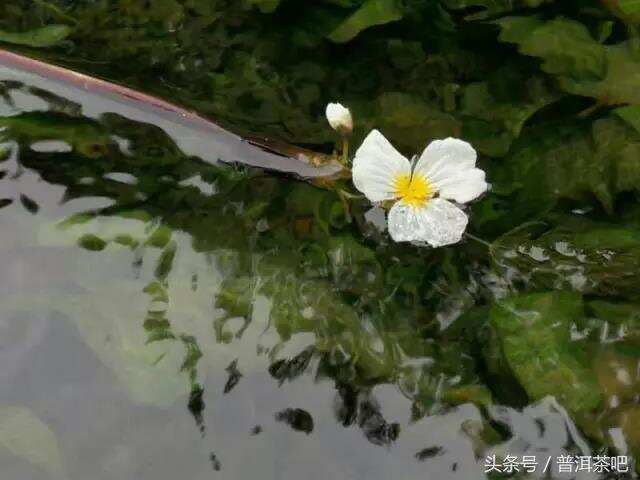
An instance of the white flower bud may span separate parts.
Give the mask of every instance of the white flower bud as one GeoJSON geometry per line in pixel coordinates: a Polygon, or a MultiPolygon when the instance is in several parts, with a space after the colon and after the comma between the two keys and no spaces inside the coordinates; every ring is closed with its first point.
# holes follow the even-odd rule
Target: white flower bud
{"type": "Polygon", "coordinates": [[[339,103],[328,103],[326,110],[326,116],[329,123],[333,129],[343,135],[347,135],[351,133],[353,129],[353,119],[350,110],[339,103]]]}

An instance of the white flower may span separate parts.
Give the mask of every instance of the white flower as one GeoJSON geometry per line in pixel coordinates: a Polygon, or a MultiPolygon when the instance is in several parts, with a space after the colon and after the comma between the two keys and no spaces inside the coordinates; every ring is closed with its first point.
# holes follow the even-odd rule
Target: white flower
{"type": "Polygon", "coordinates": [[[329,123],[333,129],[344,135],[350,134],[353,129],[353,119],[350,110],[339,103],[329,103],[326,108],[326,116],[329,123]]]}
{"type": "Polygon", "coordinates": [[[453,138],[433,141],[413,164],[396,150],[378,130],[372,130],[356,153],[353,163],[352,175],[354,184],[373,203],[391,200],[398,200],[391,209],[388,216],[388,227],[391,237],[396,241],[426,242],[434,247],[456,243],[461,239],[468,222],[468,217],[461,209],[449,200],[462,204],[475,199],[488,189],[484,171],[475,167],[477,154],[469,143],[453,138]]]}

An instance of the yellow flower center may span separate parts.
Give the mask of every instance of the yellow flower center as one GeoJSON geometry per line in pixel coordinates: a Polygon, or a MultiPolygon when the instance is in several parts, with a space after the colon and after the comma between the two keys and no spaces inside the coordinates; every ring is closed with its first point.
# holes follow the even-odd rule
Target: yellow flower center
{"type": "Polygon", "coordinates": [[[394,182],[395,192],[402,202],[417,208],[423,208],[435,193],[435,189],[431,183],[421,174],[415,173],[412,175],[404,174],[397,176],[394,182]]]}

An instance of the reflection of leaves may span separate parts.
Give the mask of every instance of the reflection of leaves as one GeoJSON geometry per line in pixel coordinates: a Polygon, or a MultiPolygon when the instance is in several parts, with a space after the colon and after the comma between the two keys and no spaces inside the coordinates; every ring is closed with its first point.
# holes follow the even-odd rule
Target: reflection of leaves
{"type": "Polygon", "coordinates": [[[180,339],[185,346],[186,352],[183,362],[180,368],[180,370],[189,374],[192,384],[195,384],[197,377],[197,365],[203,354],[199,346],[195,337],[190,335],[181,335],[180,339]]]}
{"type": "Polygon", "coordinates": [[[156,266],[155,273],[155,277],[159,280],[165,280],[171,271],[176,254],[177,250],[177,245],[175,242],[171,242],[165,247],[161,253],[156,266]]]}
{"type": "Polygon", "coordinates": [[[278,380],[281,385],[285,381],[292,381],[304,373],[307,369],[312,358],[314,351],[314,347],[308,347],[292,358],[280,359],[271,364],[269,371],[272,376],[278,380]]]}
{"type": "Polygon", "coordinates": [[[238,361],[235,358],[225,369],[228,374],[228,378],[226,383],[224,387],[223,393],[226,394],[230,392],[238,383],[242,377],[242,373],[240,371],[237,366],[238,361]]]}
{"type": "Polygon", "coordinates": [[[0,406],[0,446],[6,448],[13,454],[25,460],[52,475],[66,478],[62,455],[59,449],[57,440],[54,433],[29,409],[19,406],[0,406]]]}
{"type": "MultiPolygon", "coordinates": [[[[404,389],[423,413],[444,403],[489,402],[487,392],[480,386],[473,359],[464,355],[460,344],[433,345],[427,340],[436,333],[428,306],[442,307],[433,285],[442,290],[440,259],[432,250],[412,251],[364,242],[353,224],[347,221],[344,202],[333,192],[251,171],[212,165],[184,156],[172,140],[154,126],[137,124],[116,115],[106,115],[97,122],[88,122],[89,132],[101,132],[104,138],[118,137],[117,145],[109,144],[100,163],[75,152],[62,153],[32,152],[20,159],[44,179],[67,187],[66,199],[100,196],[111,199],[111,206],[74,215],[41,231],[40,241],[48,245],[83,247],[109,257],[129,254],[137,275],[146,277],[125,287],[141,294],[126,305],[119,301],[121,291],[99,280],[87,294],[70,296],[65,304],[54,306],[79,326],[82,335],[104,363],[112,369],[137,402],[167,405],[191,391],[195,400],[208,367],[231,362],[246,333],[269,325],[280,340],[269,353],[272,374],[279,382],[290,381],[317,366],[319,373],[361,384],[392,382],[404,389]],[[187,181],[197,176],[212,187],[207,196],[187,181]],[[291,357],[282,353],[300,337],[309,338],[291,357]],[[124,184],[113,179],[111,171],[137,179],[124,184]],[[79,318],[84,311],[95,311],[99,317],[79,318]],[[218,309],[211,317],[212,296],[218,309]],[[265,325],[251,325],[264,319],[265,325]]],[[[82,119],[40,113],[10,132],[24,149],[42,135],[58,135],[71,145],[83,126],[82,119]],[[51,130],[59,119],[64,119],[59,130],[51,130]],[[79,132],[61,126],[76,125],[79,132]]],[[[360,219],[364,205],[353,203],[350,214],[360,219]]],[[[445,268],[456,271],[455,262],[445,268]]]]}
{"type": "Polygon", "coordinates": [[[364,432],[368,440],[375,445],[384,446],[389,446],[396,441],[400,432],[400,425],[397,423],[390,423],[385,420],[380,411],[380,408],[374,398],[362,399],[359,408],[359,413],[358,422],[360,427],[364,432]]]}
{"type": "Polygon", "coordinates": [[[95,235],[90,234],[86,234],[78,239],[78,246],[84,249],[92,251],[99,251],[103,250],[106,246],[106,242],[99,237],[95,235]]]}
{"type": "MultiPolygon", "coordinates": [[[[0,119],[18,163],[66,190],[64,202],[97,196],[111,200],[111,206],[79,214],[41,232],[40,242],[69,248],[99,266],[74,273],[86,292],[45,304],[66,315],[135,401],[165,406],[189,394],[189,408],[202,428],[207,369],[228,367],[227,393],[238,383],[240,364],[247,377],[256,357],[278,383],[291,382],[308,374],[337,383],[336,416],[342,424],[359,426],[372,444],[390,446],[399,436],[399,425],[384,417],[371,392],[380,384],[390,383],[411,401],[413,420],[452,404],[490,405],[494,395],[513,404],[554,393],[576,415],[604,406],[600,422],[623,428],[633,445],[638,418],[633,401],[636,385],[613,381],[616,371],[629,372],[637,347],[637,305],[619,303],[620,296],[635,302],[640,268],[638,232],[630,216],[592,222],[593,213],[561,218],[546,213],[589,206],[600,216],[616,214],[634,200],[640,186],[640,139],[634,105],[592,121],[573,117],[589,96],[601,102],[637,103],[637,59],[624,41],[624,26],[601,10],[573,12],[573,5],[535,0],[445,0],[442,5],[462,12],[443,11],[439,2],[339,0],[312,2],[302,10],[294,1],[179,1],[124,2],[114,15],[105,2],[51,2],[78,19],[70,61],[81,60],[88,71],[156,91],[242,129],[320,146],[335,139],[320,111],[328,99],[343,98],[353,109],[357,122],[354,145],[367,128],[380,127],[405,153],[417,153],[430,138],[456,135],[472,141],[482,154],[503,159],[485,159],[494,189],[478,206],[473,225],[498,221],[497,235],[545,214],[545,223],[514,230],[495,241],[490,250],[468,243],[437,251],[388,244],[384,236],[361,236],[361,203],[351,203],[352,224],[338,195],[301,183],[238,168],[210,165],[185,155],[161,129],[108,114],[97,120],[82,119],[78,105],[58,105],[61,113],[35,112],[0,119]],[[130,259],[138,280],[123,284],[89,276],[122,258],[130,259]],[[495,25],[466,23],[463,19],[494,17],[517,8],[524,16],[533,8],[542,15],[499,20],[502,40],[521,50],[497,43],[495,25]],[[484,273],[520,292],[497,302],[484,273]],[[36,141],[64,141],[73,151],[52,153],[30,148],[36,141]],[[619,412],[607,411],[598,392],[624,400],[619,412]],[[605,338],[612,348],[585,360],[585,350],[605,338]],[[357,36],[345,46],[325,39],[338,26],[337,41],[357,36]],[[585,294],[586,317],[580,297],[556,289],[572,289],[585,294]],[[591,37],[606,22],[601,41],[591,37]],[[118,182],[117,171],[136,181],[118,182]],[[560,10],[568,17],[548,21],[560,10]],[[162,81],[148,82],[162,70],[162,81]],[[571,341],[570,331],[583,339],[571,341]]],[[[34,5],[30,14],[18,4],[0,7],[2,29],[19,25],[27,29],[50,17],[34,5]]],[[[290,408],[277,415],[294,428],[310,433],[314,424],[309,412],[290,408]]],[[[12,95],[14,87],[3,85],[2,94],[12,95]]],[[[426,448],[417,458],[434,453],[426,448]]]]}
{"type": "Polygon", "coordinates": [[[56,297],[44,296],[12,299],[17,308],[30,309],[35,305],[41,305],[65,315],[71,323],[75,325],[83,339],[101,362],[113,371],[115,376],[135,402],[154,405],[173,405],[177,399],[185,396],[197,385],[195,381],[196,371],[195,366],[199,357],[198,345],[188,335],[180,336],[178,342],[170,329],[161,330],[165,324],[161,316],[150,312],[143,327],[139,320],[144,319],[147,308],[146,298],[131,294],[142,289],[138,283],[119,283],[108,287],[92,285],[86,293],[69,294],[56,297]]]}
{"type": "Polygon", "coordinates": [[[28,212],[32,214],[37,214],[39,210],[39,207],[37,203],[27,195],[21,194],[20,197],[20,201],[21,203],[28,212]]]}
{"type": "Polygon", "coordinates": [[[372,395],[366,391],[359,391],[347,385],[342,385],[338,387],[338,394],[334,403],[334,411],[337,418],[341,423],[345,427],[356,423],[362,430],[368,440],[375,445],[384,446],[388,446],[395,442],[400,432],[400,424],[387,422],[380,411],[380,406],[372,395]]]}
{"type": "MultiPolygon", "coordinates": [[[[69,250],[82,259],[79,266],[67,273],[82,286],[82,291],[56,298],[41,297],[30,299],[58,312],[77,326],[80,335],[136,403],[167,406],[188,398],[188,407],[204,434],[205,391],[210,370],[230,365],[226,392],[237,384],[240,364],[244,373],[269,366],[275,382],[291,382],[310,373],[366,388],[379,383],[395,384],[425,412],[441,409],[444,404],[486,400],[486,393],[465,386],[479,384],[473,359],[465,355],[459,344],[443,345],[431,340],[438,328],[423,326],[433,317],[428,305],[439,303],[430,284],[441,272],[438,253],[404,249],[377,239],[363,240],[356,223],[347,222],[344,204],[335,193],[287,179],[205,163],[182,155],[173,142],[152,126],[135,124],[119,117],[107,117],[98,122],[107,137],[116,137],[99,162],[73,151],[58,152],[36,151],[19,157],[19,162],[48,182],[63,186],[66,190],[61,209],[68,207],[74,215],[42,227],[38,240],[43,244],[69,250]],[[88,196],[107,198],[107,206],[75,213],[88,196]],[[188,181],[196,176],[211,187],[206,194],[188,181]],[[130,280],[123,283],[121,267],[134,269],[130,280]],[[119,182],[113,172],[136,181],[119,182]]],[[[399,425],[386,421],[372,398],[362,400],[356,424],[375,445],[391,445],[399,434],[399,425]]],[[[303,431],[311,431],[314,420],[294,410],[281,417],[303,431]]],[[[27,128],[19,135],[15,134],[18,152],[28,151],[33,132],[27,128]]],[[[364,205],[354,201],[350,213],[361,221],[364,205]]],[[[70,136],[70,131],[61,129],[59,135],[70,136]]]]}
{"type": "Polygon", "coordinates": [[[442,452],[442,447],[429,447],[419,451],[415,454],[415,458],[419,461],[423,462],[438,455],[442,452]]]}
{"type": "Polygon", "coordinates": [[[296,409],[289,408],[277,413],[275,416],[276,421],[282,422],[290,426],[294,430],[303,432],[308,435],[313,431],[314,425],[312,416],[305,410],[297,408],[296,409]]]}
{"type": "Polygon", "coordinates": [[[51,140],[61,140],[72,146],[77,152],[88,158],[94,158],[102,156],[107,150],[108,146],[112,142],[103,125],[95,121],[83,118],[79,118],[60,113],[37,111],[11,116],[0,117],[0,126],[7,128],[5,135],[9,135],[16,140],[25,142],[29,145],[38,141],[51,140]]]}
{"type": "Polygon", "coordinates": [[[71,28],[65,25],[50,25],[44,27],[24,32],[11,32],[0,30],[0,42],[4,42],[19,45],[23,45],[33,47],[49,47],[55,45],[69,36],[71,32],[71,28]]]}
{"type": "Polygon", "coordinates": [[[189,392],[191,382],[188,376],[179,374],[181,366],[184,362],[184,349],[181,344],[171,340],[157,341],[149,344],[147,334],[131,313],[138,311],[138,319],[144,318],[144,298],[132,298],[131,292],[138,290],[136,285],[125,285],[104,290],[91,296],[81,295],[67,297],[63,303],[55,308],[67,315],[71,321],[75,323],[84,339],[103,363],[112,369],[118,378],[128,390],[134,400],[143,403],[163,405],[171,405],[178,398],[189,392]],[[123,303],[122,298],[130,299],[123,303]]]}
{"type": "Polygon", "coordinates": [[[601,396],[594,372],[586,363],[587,357],[577,344],[571,342],[570,332],[573,322],[584,314],[582,300],[578,295],[564,292],[518,295],[497,302],[491,311],[491,323],[496,332],[500,350],[506,363],[532,400],[539,400],[551,394],[573,414],[591,412],[601,404],[601,396]]]}
{"type": "Polygon", "coordinates": [[[205,430],[203,413],[205,408],[204,398],[204,388],[200,385],[196,384],[192,386],[191,391],[189,395],[189,400],[187,405],[188,409],[193,416],[195,420],[197,425],[203,434],[205,430]]]}

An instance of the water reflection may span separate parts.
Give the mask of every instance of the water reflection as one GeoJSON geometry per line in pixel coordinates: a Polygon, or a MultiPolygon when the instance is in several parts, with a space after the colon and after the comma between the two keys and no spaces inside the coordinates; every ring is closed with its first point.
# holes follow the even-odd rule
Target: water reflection
{"type": "MultiPolygon", "coordinates": [[[[484,384],[485,370],[463,333],[451,336],[440,331],[443,315],[447,326],[458,318],[450,305],[464,305],[479,294],[449,252],[403,249],[371,234],[365,244],[358,240],[367,229],[365,205],[353,204],[349,213],[338,195],[257,170],[212,164],[186,154],[162,129],[109,112],[91,119],[81,117],[79,104],[11,81],[2,84],[2,141],[9,154],[0,165],[5,173],[0,181],[3,275],[0,355],[3,377],[15,392],[0,391],[0,403],[23,403],[46,415],[67,456],[68,478],[210,478],[213,471],[231,478],[391,478],[482,479],[482,458],[492,451],[589,453],[589,447],[563,408],[548,401],[519,410],[491,406],[493,393],[484,384]],[[29,362],[36,384],[20,367],[29,362]],[[77,372],[65,381],[56,370],[77,372]]],[[[41,465],[50,478],[66,478],[67,473],[41,465]]],[[[460,253],[470,265],[476,261],[472,248],[460,253]]],[[[34,461],[27,456],[21,472],[30,472],[34,461]]]]}

